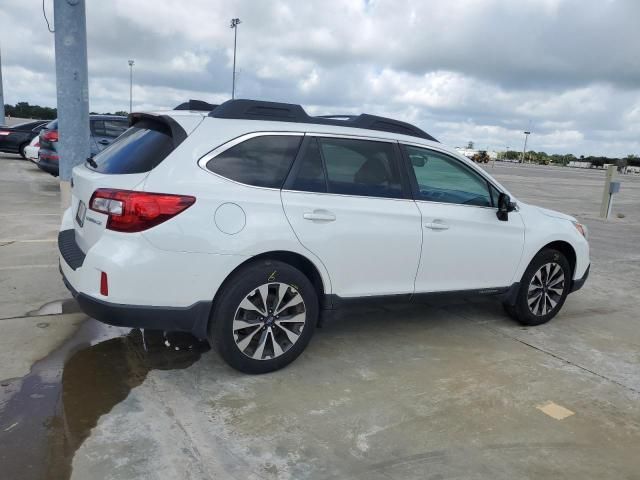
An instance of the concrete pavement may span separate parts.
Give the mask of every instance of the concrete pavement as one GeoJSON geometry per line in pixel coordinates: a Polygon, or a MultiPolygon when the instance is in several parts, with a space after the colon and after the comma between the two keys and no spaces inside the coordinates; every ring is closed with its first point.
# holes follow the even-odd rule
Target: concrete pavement
{"type": "Polygon", "coordinates": [[[387,479],[640,478],[640,324],[636,306],[639,300],[640,178],[625,176],[614,212],[626,215],[608,222],[597,219],[603,173],[546,167],[497,165],[486,167],[520,199],[578,216],[591,230],[593,271],[584,289],[570,296],[561,314],[546,326],[527,328],[514,324],[494,302],[463,300],[415,305],[346,310],[317,332],[306,352],[287,369],[263,376],[247,376],[232,370],[202,344],[181,352],[165,348],[165,339],[155,333],[106,327],[77,314],[29,316],[42,305],[67,297],[55,267],[55,243],[15,241],[52,238],[56,228],[55,181],[25,162],[0,160],[0,197],[5,208],[1,235],[13,243],[0,248],[0,265],[20,268],[0,270],[0,331],[14,339],[0,343],[0,380],[0,406],[0,469],[28,478],[121,479],[387,479]],[[52,334],[47,342],[38,340],[47,328],[52,334]]]}

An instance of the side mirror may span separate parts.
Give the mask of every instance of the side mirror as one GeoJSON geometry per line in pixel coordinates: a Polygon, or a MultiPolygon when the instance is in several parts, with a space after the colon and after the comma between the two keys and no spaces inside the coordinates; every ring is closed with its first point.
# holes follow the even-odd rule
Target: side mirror
{"type": "Polygon", "coordinates": [[[508,213],[515,210],[516,204],[512,202],[509,196],[504,193],[500,193],[498,199],[498,208],[496,214],[499,220],[504,221],[508,221],[508,213]]]}

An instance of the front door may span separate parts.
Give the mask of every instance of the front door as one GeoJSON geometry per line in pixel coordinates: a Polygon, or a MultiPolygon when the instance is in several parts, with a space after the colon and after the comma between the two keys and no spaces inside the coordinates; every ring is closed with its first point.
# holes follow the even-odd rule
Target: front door
{"type": "Polygon", "coordinates": [[[479,173],[459,159],[433,150],[411,146],[403,146],[410,168],[416,201],[421,213],[424,238],[421,259],[415,285],[416,293],[426,292],[491,289],[511,286],[522,254],[524,243],[524,225],[519,213],[515,211],[510,213],[507,221],[500,221],[496,215],[498,190],[479,173]]]}
{"type": "Polygon", "coordinates": [[[307,137],[303,149],[282,192],[282,200],[286,216],[302,245],[321,259],[329,273],[334,293],[341,297],[354,297],[405,294],[412,294],[422,238],[420,213],[414,201],[409,198],[408,185],[400,174],[399,150],[395,142],[373,141],[348,138],[307,137]]]}

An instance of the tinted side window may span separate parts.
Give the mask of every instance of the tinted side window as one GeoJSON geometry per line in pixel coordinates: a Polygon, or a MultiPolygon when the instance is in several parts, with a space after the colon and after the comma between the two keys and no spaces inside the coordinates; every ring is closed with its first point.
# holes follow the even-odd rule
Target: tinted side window
{"type": "Polygon", "coordinates": [[[212,159],[207,164],[207,168],[213,172],[237,182],[255,186],[277,188],[281,187],[295,157],[303,136],[273,135],[266,135],[249,139],[228,149],[212,159]]]}
{"type": "Polygon", "coordinates": [[[418,198],[422,200],[469,205],[484,206],[492,206],[492,199],[490,194],[488,182],[475,172],[458,161],[445,155],[430,150],[408,146],[404,146],[415,174],[418,186],[418,198]]]}
{"type": "Polygon", "coordinates": [[[100,153],[96,154],[94,159],[97,165],[96,171],[111,174],[125,174],[140,173],[150,171],[163,161],[175,148],[169,129],[151,122],[138,122],[135,126],[129,129],[100,153]]]}
{"type": "Polygon", "coordinates": [[[105,136],[115,138],[119,136],[127,130],[128,124],[126,121],[110,120],[104,120],[104,126],[105,136]]]}
{"type": "Polygon", "coordinates": [[[294,190],[313,192],[326,192],[327,188],[325,174],[319,145],[316,138],[310,138],[303,156],[300,161],[300,166],[290,188],[294,190]]]}
{"type": "Polygon", "coordinates": [[[395,157],[395,152],[393,143],[348,139],[320,138],[318,140],[324,161],[326,170],[328,187],[330,193],[378,197],[403,198],[403,191],[399,172],[395,157]]]}

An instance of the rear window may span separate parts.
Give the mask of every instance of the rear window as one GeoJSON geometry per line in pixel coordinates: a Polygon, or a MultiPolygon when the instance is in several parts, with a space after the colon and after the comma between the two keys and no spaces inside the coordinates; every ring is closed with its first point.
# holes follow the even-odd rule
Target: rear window
{"type": "Polygon", "coordinates": [[[277,135],[265,135],[252,138],[232,147],[210,160],[207,164],[207,168],[215,173],[235,181],[249,185],[273,188],[281,188],[296,155],[303,136],[277,135]]]}
{"type": "Polygon", "coordinates": [[[93,157],[97,167],[93,168],[87,164],[91,168],[97,172],[109,174],[131,174],[148,172],[161,163],[175,148],[169,129],[164,125],[156,122],[140,121],[126,131],[105,149],[93,157]]]}
{"type": "Polygon", "coordinates": [[[58,120],[56,119],[46,124],[45,128],[48,129],[52,130],[56,130],[58,127],[58,120]]]}

